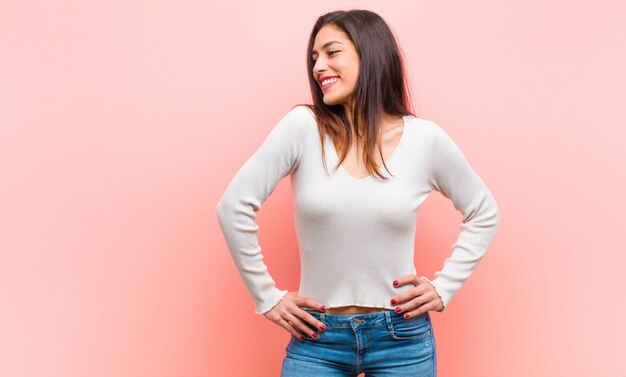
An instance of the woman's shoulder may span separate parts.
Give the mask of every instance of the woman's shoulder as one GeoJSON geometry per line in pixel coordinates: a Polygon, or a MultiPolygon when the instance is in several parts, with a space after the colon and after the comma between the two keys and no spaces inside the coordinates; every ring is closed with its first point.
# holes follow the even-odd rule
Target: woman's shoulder
{"type": "Polygon", "coordinates": [[[286,131],[290,130],[293,131],[297,129],[301,129],[313,123],[315,123],[315,119],[312,111],[307,106],[301,105],[294,105],[291,109],[284,113],[276,125],[275,129],[276,128],[286,131]]]}
{"type": "Polygon", "coordinates": [[[409,123],[415,127],[425,128],[430,127],[437,126],[435,122],[433,120],[418,116],[411,114],[409,114],[405,116],[409,121],[409,123]]]}
{"type": "Polygon", "coordinates": [[[315,118],[311,109],[304,105],[296,105],[284,114],[276,126],[282,132],[292,133],[294,132],[299,133],[312,126],[317,124],[315,118]]]}
{"type": "Polygon", "coordinates": [[[295,104],[287,114],[289,116],[295,119],[302,120],[308,122],[315,121],[315,114],[313,110],[310,105],[302,104],[295,104]]]}
{"type": "Polygon", "coordinates": [[[436,134],[442,130],[436,122],[430,119],[420,117],[410,114],[404,118],[408,120],[404,125],[408,127],[408,131],[416,137],[420,139],[429,138],[433,138],[436,134]]]}

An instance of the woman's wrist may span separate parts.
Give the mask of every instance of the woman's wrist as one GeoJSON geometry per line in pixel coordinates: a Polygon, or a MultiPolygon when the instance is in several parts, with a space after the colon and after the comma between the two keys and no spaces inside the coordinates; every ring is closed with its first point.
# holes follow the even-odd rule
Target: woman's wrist
{"type": "Polygon", "coordinates": [[[423,276],[421,276],[419,277],[427,281],[433,288],[440,300],[442,305],[442,309],[439,311],[441,312],[445,309],[445,305],[441,296],[437,290],[435,286],[432,281],[431,281],[427,278],[423,276]]]}

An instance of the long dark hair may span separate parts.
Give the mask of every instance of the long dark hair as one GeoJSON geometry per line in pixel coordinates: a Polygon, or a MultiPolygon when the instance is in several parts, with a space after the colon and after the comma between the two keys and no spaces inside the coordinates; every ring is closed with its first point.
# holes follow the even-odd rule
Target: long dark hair
{"type": "MultiPolygon", "coordinates": [[[[336,10],[325,14],[317,19],[309,38],[306,60],[310,87],[314,104],[301,104],[312,110],[317,121],[320,137],[323,142],[325,134],[329,135],[337,149],[339,160],[335,169],[343,162],[354,139],[363,140],[364,159],[369,174],[375,174],[384,179],[388,178],[381,175],[373,156],[376,147],[386,169],[379,138],[383,111],[392,116],[414,115],[411,100],[410,87],[406,81],[405,68],[400,50],[393,34],[386,22],[377,14],[369,10],[354,9],[347,11],[336,10]],[[311,56],[316,36],[321,28],[327,25],[332,25],[346,33],[355,46],[360,60],[358,77],[353,95],[353,108],[351,118],[357,134],[353,136],[350,120],[345,113],[344,107],[340,105],[326,105],[323,101],[323,94],[313,72],[315,62],[311,56]]],[[[322,156],[325,156],[324,145],[322,141],[322,156]]],[[[327,169],[325,157],[323,159],[324,168],[327,169]]]]}

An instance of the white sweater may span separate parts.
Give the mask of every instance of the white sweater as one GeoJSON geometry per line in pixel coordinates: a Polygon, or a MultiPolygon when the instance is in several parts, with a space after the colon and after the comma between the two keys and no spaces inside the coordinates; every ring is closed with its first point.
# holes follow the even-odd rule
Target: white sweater
{"type": "MultiPolygon", "coordinates": [[[[389,299],[415,286],[410,284],[395,288],[392,283],[401,276],[416,273],[414,262],[414,241],[419,208],[433,188],[451,200],[455,208],[463,214],[460,233],[440,271],[434,273],[433,285],[446,306],[477,266],[493,239],[499,225],[499,210],[496,202],[483,181],[470,165],[457,145],[435,122],[409,115],[405,116],[402,137],[392,155],[385,161],[393,177],[385,182],[374,175],[361,179],[353,178],[343,167],[333,170],[339,156],[329,136],[324,139],[328,171],[327,176],[322,164],[321,143],[313,113],[304,106],[296,106],[278,122],[257,150],[236,173],[216,207],[219,222],[232,258],[255,304],[256,314],[262,314],[272,309],[289,291],[277,288],[264,262],[258,239],[258,227],[255,214],[283,177],[290,175],[295,215],[295,226],[301,262],[301,277],[298,295],[312,298],[329,308],[350,305],[357,305],[393,309],[389,299]]],[[[389,176],[385,168],[381,167],[381,174],[389,176]]]]}

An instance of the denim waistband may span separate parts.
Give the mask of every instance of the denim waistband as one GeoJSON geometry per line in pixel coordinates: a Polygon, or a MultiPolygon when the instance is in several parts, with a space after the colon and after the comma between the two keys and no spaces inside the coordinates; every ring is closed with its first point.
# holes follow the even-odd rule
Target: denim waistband
{"type": "Polygon", "coordinates": [[[360,314],[330,314],[316,311],[306,308],[301,308],[305,311],[310,314],[315,318],[319,320],[327,326],[334,327],[354,327],[355,324],[361,327],[368,327],[379,326],[383,324],[395,323],[401,321],[415,321],[422,322],[431,321],[428,312],[423,313],[420,315],[406,319],[403,317],[405,313],[396,313],[394,309],[389,309],[379,312],[360,314]]]}

